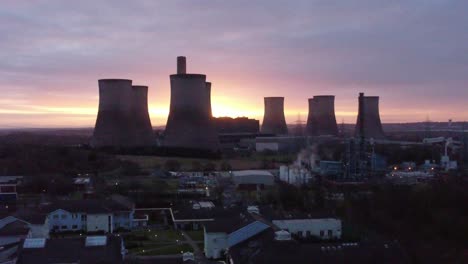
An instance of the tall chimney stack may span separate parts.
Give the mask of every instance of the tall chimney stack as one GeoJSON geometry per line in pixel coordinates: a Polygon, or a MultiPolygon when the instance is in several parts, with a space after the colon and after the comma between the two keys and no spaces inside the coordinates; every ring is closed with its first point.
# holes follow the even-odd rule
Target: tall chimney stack
{"type": "Polygon", "coordinates": [[[178,56],[177,59],[177,74],[186,74],[186,57],[184,56],[178,56]]]}
{"type": "Polygon", "coordinates": [[[205,103],[209,106],[207,107],[209,111],[209,116],[212,117],[212,113],[211,98],[211,84],[212,86],[211,82],[206,82],[207,98],[207,103],[205,103]]]}

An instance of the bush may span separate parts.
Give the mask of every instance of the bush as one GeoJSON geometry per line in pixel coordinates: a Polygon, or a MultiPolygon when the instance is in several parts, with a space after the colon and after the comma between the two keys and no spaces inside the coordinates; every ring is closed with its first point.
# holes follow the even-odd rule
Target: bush
{"type": "Polygon", "coordinates": [[[179,171],[181,167],[181,165],[179,161],[175,160],[167,160],[164,165],[164,168],[169,171],[179,171]]]}

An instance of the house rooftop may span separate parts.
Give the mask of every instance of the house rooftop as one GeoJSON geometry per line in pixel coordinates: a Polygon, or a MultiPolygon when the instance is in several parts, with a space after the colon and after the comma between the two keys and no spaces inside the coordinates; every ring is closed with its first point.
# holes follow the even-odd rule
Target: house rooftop
{"type": "Polygon", "coordinates": [[[34,225],[41,225],[45,223],[46,222],[47,214],[43,212],[38,211],[40,210],[29,209],[25,208],[27,209],[20,209],[14,213],[14,217],[34,225]]]}
{"type": "Polygon", "coordinates": [[[1,228],[0,229],[0,237],[11,236],[25,236],[29,233],[30,229],[27,224],[19,220],[16,220],[12,222],[5,225],[1,228]]]}
{"type": "Polygon", "coordinates": [[[263,176],[272,176],[273,178],[273,174],[271,172],[264,170],[243,170],[239,171],[233,171],[232,173],[234,177],[250,176],[254,175],[263,176]]]}
{"type": "Polygon", "coordinates": [[[0,184],[16,184],[23,179],[23,176],[0,176],[0,184]]]}
{"type": "Polygon", "coordinates": [[[281,220],[304,219],[316,219],[333,218],[337,218],[334,213],[323,210],[306,211],[296,210],[292,210],[288,211],[275,209],[270,206],[260,206],[259,209],[261,215],[267,219],[272,220],[281,220]]]}
{"type": "Polygon", "coordinates": [[[251,264],[272,264],[295,263],[299,264],[314,263],[332,264],[339,263],[357,263],[361,264],[382,263],[386,264],[395,263],[409,263],[408,258],[398,243],[394,242],[343,243],[301,243],[294,240],[278,241],[274,239],[274,231],[268,230],[229,249],[230,256],[233,260],[234,264],[240,263],[251,264]]]}
{"type": "Polygon", "coordinates": [[[66,238],[46,239],[44,243],[37,243],[31,240],[28,242],[26,248],[24,242],[20,244],[18,255],[18,264],[25,263],[45,264],[46,263],[123,263],[122,250],[122,241],[121,237],[113,236],[107,236],[107,241],[105,245],[100,245],[92,246],[86,245],[86,237],[74,238],[66,238]]]}
{"type": "Polygon", "coordinates": [[[94,213],[109,213],[119,211],[130,211],[133,209],[129,205],[113,200],[57,200],[53,202],[44,206],[41,209],[42,212],[49,213],[61,209],[70,212],[75,213],[84,212],[93,214],[94,213]]]}
{"type": "Polygon", "coordinates": [[[238,211],[238,213],[230,216],[217,217],[214,221],[208,222],[204,224],[206,232],[215,233],[231,233],[255,221],[248,213],[238,211]]]}

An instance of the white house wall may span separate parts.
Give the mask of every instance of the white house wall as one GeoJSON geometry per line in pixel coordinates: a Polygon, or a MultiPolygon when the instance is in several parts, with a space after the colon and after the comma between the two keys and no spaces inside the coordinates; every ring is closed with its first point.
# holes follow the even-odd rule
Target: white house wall
{"type": "Polygon", "coordinates": [[[304,237],[307,237],[308,231],[310,235],[318,237],[324,239],[341,238],[341,230],[342,226],[341,224],[341,220],[332,218],[324,218],[322,219],[303,219],[281,220],[272,220],[273,224],[284,230],[286,230],[292,234],[297,235],[304,237]],[[329,233],[329,229],[332,233],[330,237],[329,233]]]}
{"type": "Polygon", "coordinates": [[[85,229],[89,232],[96,232],[100,231],[109,232],[113,232],[112,215],[110,214],[88,214],[87,217],[87,229],[85,229]],[[110,231],[109,229],[110,226],[110,231]]]}

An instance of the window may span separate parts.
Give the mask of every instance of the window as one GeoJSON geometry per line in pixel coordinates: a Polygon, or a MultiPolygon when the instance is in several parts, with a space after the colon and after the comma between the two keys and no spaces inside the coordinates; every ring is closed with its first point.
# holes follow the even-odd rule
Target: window
{"type": "Polygon", "coordinates": [[[16,186],[0,186],[0,192],[3,193],[15,193],[16,191],[16,186]]]}
{"type": "Polygon", "coordinates": [[[72,225],[72,229],[77,229],[79,227],[76,225],[72,225]]]}
{"type": "Polygon", "coordinates": [[[66,224],[65,226],[64,224],[62,227],[61,225],[61,229],[66,230],[67,228],[66,224]]]}
{"type": "Polygon", "coordinates": [[[332,230],[328,230],[328,237],[332,237],[333,235],[333,231],[332,230]]]}
{"type": "Polygon", "coordinates": [[[81,215],[81,220],[83,221],[87,221],[87,215],[81,215]]]}
{"type": "Polygon", "coordinates": [[[72,214],[72,218],[75,219],[79,216],[76,214],[72,214]]]}
{"type": "Polygon", "coordinates": [[[59,226],[58,225],[54,225],[53,228],[55,230],[59,229],[59,226]]]}
{"type": "Polygon", "coordinates": [[[59,215],[53,215],[53,219],[59,219],[59,215]]]}
{"type": "Polygon", "coordinates": [[[63,214],[61,216],[62,219],[66,219],[67,217],[67,215],[63,214]]]}
{"type": "Polygon", "coordinates": [[[322,230],[320,230],[320,237],[324,237],[324,231],[322,230]]]}

